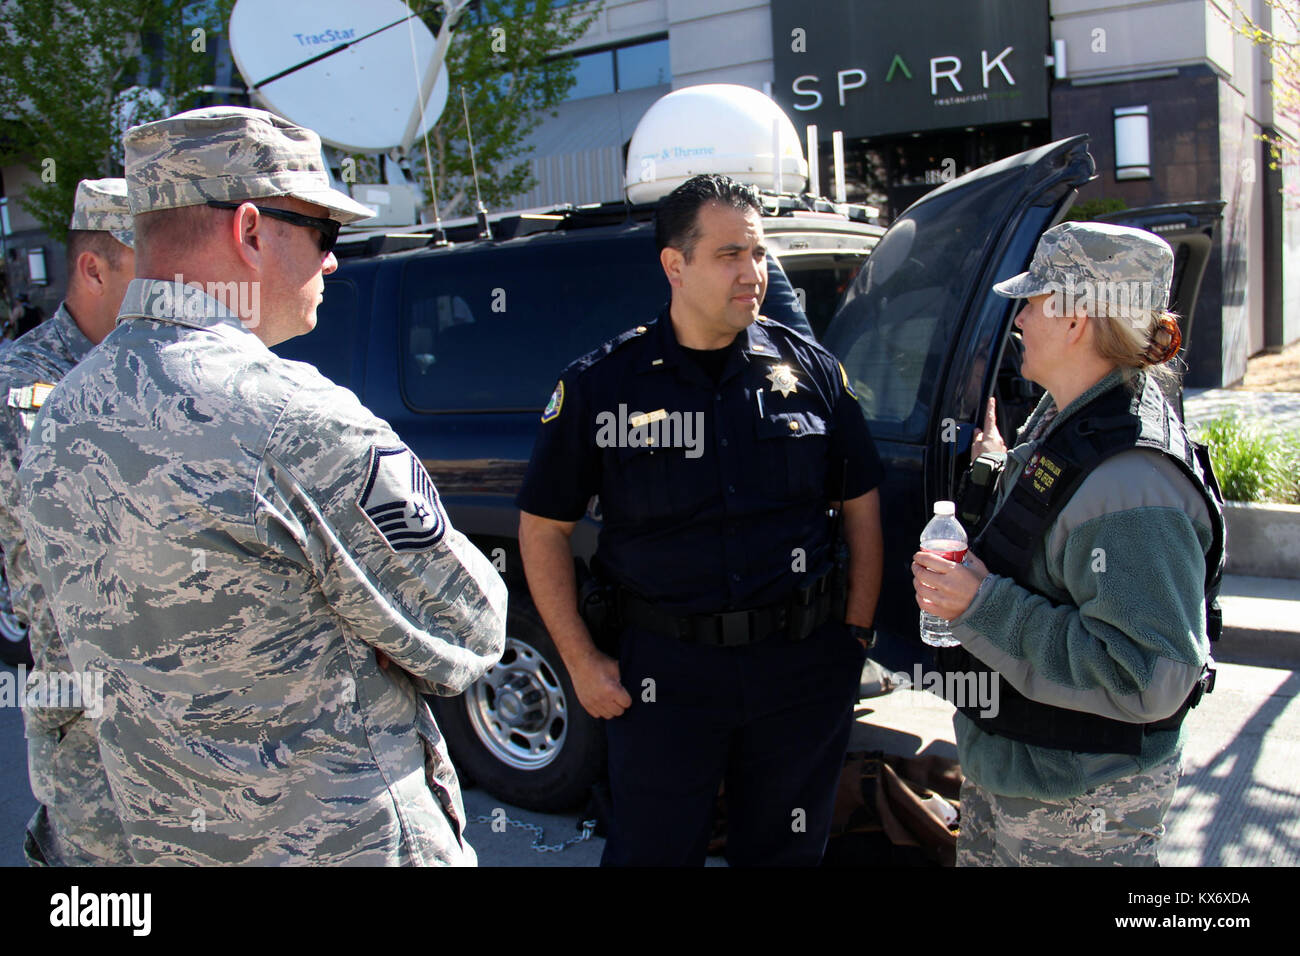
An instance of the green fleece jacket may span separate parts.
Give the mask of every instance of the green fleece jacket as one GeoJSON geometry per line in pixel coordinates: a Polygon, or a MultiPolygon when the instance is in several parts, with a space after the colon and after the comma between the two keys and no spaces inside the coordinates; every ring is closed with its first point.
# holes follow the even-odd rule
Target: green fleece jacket
{"type": "MultiPolygon", "coordinates": [[[[990,574],[965,612],[954,621],[954,634],[964,647],[1027,697],[1040,702],[1132,722],[1151,722],[1171,715],[1185,700],[1209,655],[1204,602],[1205,557],[1212,540],[1211,519],[1199,492],[1173,461],[1159,452],[1136,449],[1116,455],[1094,469],[1063,508],[1019,581],[990,574]]],[[[1181,730],[1147,735],[1140,755],[1084,754],[1024,744],[984,732],[959,713],[953,717],[962,772],[991,793],[1051,801],[1076,796],[1102,784],[1149,769],[1176,756],[1181,749],[1181,730]]],[[[1057,416],[1051,395],[1046,395],[1019,433],[1018,444],[1010,450],[998,488],[999,508],[1040,441],[1091,399],[1122,380],[1116,371],[1084,393],[1057,416]]]]}

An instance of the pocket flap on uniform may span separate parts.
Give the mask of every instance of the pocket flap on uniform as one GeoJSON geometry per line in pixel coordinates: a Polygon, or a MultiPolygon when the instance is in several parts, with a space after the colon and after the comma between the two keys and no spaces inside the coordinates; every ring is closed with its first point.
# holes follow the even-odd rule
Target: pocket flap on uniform
{"type": "Polygon", "coordinates": [[[826,420],[821,416],[809,411],[788,411],[780,412],[768,411],[759,417],[757,428],[758,438],[797,438],[812,435],[825,435],[827,430],[826,420]]]}
{"type": "Polygon", "coordinates": [[[656,445],[641,445],[633,446],[629,444],[625,445],[621,445],[616,450],[617,457],[620,462],[624,462],[644,456],[648,456],[652,453],[662,452],[664,449],[656,445]]]}

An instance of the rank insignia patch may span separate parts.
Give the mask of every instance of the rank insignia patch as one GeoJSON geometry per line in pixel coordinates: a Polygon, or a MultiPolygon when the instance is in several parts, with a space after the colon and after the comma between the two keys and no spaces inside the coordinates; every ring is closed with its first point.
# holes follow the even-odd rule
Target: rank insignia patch
{"type": "Polygon", "coordinates": [[[368,478],[356,504],[394,552],[426,550],[436,544],[444,537],[447,522],[431,478],[417,457],[406,446],[384,447],[375,446],[371,451],[368,478]]]}
{"type": "Polygon", "coordinates": [[[780,393],[783,397],[787,397],[796,391],[798,386],[797,378],[789,365],[774,365],[766,377],[768,381],[772,383],[771,391],[780,393]]]}
{"type": "Polygon", "coordinates": [[[546,423],[552,421],[560,415],[564,398],[564,384],[561,379],[558,383],[548,403],[541,416],[541,422],[546,423]]]}

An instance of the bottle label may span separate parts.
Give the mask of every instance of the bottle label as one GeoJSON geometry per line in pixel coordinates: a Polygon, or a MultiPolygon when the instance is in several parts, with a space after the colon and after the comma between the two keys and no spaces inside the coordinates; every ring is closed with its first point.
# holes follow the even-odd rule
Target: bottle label
{"type": "Polygon", "coordinates": [[[921,547],[924,551],[935,554],[955,563],[962,563],[968,549],[967,545],[959,541],[947,540],[922,541],[921,547]]]}

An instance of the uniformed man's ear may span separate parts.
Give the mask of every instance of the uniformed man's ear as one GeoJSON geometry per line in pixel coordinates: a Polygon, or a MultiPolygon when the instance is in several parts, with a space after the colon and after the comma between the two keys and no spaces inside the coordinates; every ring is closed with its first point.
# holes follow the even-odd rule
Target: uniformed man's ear
{"type": "Polygon", "coordinates": [[[261,215],[251,202],[246,202],[240,206],[230,221],[228,239],[233,241],[235,250],[240,260],[250,267],[260,271],[262,266],[265,247],[266,232],[270,227],[271,218],[261,215]]]}
{"type": "Polygon", "coordinates": [[[667,246],[660,251],[660,261],[670,285],[674,288],[681,287],[681,271],[685,261],[685,257],[681,251],[670,246],[667,246]]]}
{"type": "Polygon", "coordinates": [[[107,271],[107,264],[94,253],[87,251],[83,251],[78,256],[75,263],[75,270],[86,289],[102,294],[105,290],[105,279],[107,271]]]}

